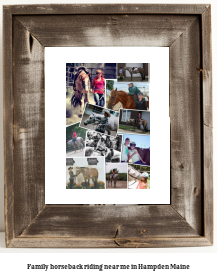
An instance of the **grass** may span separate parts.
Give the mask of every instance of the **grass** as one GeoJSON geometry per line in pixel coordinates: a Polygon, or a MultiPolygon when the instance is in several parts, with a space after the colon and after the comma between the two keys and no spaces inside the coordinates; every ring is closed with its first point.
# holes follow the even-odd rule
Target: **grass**
{"type": "Polygon", "coordinates": [[[134,127],[130,126],[119,125],[119,129],[126,129],[127,130],[134,129],[134,127]]]}
{"type": "Polygon", "coordinates": [[[148,183],[147,189],[150,189],[150,179],[149,177],[147,181],[148,183]]]}

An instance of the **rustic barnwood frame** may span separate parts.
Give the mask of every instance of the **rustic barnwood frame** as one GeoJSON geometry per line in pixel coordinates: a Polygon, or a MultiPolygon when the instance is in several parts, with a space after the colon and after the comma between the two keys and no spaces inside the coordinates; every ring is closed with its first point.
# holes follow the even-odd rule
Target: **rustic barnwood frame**
{"type": "Polygon", "coordinates": [[[90,5],[82,4],[80,5],[32,5],[4,6],[4,135],[6,247],[147,247],[204,246],[213,245],[213,193],[212,100],[211,31],[211,5],[175,5],[123,4],[90,5]],[[169,47],[170,55],[170,106],[171,128],[171,205],[45,205],[45,152],[44,57],[45,46],[115,46],[119,47],[130,46],[154,46],[169,47]]]}

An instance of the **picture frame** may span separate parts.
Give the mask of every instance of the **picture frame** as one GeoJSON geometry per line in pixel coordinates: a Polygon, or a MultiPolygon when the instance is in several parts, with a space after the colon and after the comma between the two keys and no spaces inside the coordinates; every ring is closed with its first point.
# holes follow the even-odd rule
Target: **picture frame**
{"type": "MultiPolygon", "coordinates": [[[[6,247],[13,247],[98,248],[172,247],[208,246],[213,244],[213,155],[212,114],[212,62],[211,39],[211,5],[199,5],[117,4],[64,4],[58,5],[50,4],[48,5],[27,5],[3,6],[3,16],[4,121],[5,200],[6,247]],[[171,205],[45,205],[45,124],[44,55],[45,47],[72,46],[114,46],[119,47],[134,46],[136,41],[136,46],[169,47],[170,55],[170,102],[171,140],[171,205]]],[[[165,182],[162,177],[162,187],[165,182]]]]}

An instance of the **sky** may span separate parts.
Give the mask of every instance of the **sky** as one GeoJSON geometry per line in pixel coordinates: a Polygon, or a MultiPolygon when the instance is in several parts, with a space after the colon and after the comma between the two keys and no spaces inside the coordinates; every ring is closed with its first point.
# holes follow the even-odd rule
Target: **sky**
{"type": "Polygon", "coordinates": [[[106,170],[105,168],[106,173],[110,172],[111,169],[117,168],[119,171],[119,173],[127,173],[128,171],[128,164],[126,163],[106,163],[106,170]]]}
{"type": "MultiPolygon", "coordinates": [[[[93,158],[97,158],[98,161],[97,165],[88,165],[87,158],[88,157],[77,158],[75,157],[73,158],[75,162],[73,166],[72,165],[74,174],[76,173],[76,166],[79,167],[97,168],[99,174],[98,181],[104,181],[105,179],[104,164],[104,157],[97,156],[99,157],[95,157],[93,158]]],[[[69,179],[69,172],[68,168],[71,166],[66,166],[66,176],[67,182],[69,179]]],[[[79,183],[83,181],[83,176],[81,175],[79,175],[78,181],[79,183]]]]}
{"type": "MultiPolygon", "coordinates": [[[[134,85],[138,87],[141,91],[143,93],[144,93],[144,89],[142,88],[145,88],[145,93],[148,93],[149,91],[149,83],[145,82],[134,82],[134,85]]],[[[130,82],[122,83],[114,81],[114,89],[122,90],[128,92],[128,85],[126,85],[130,82]]],[[[109,91],[108,92],[109,94],[109,91]]]]}
{"type": "MultiPolygon", "coordinates": [[[[133,140],[136,144],[136,147],[145,148],[149,148],[150,146],[150,136],[148,135],[141,135],[127,134],[123,134],[123,143],[124,143],[126,138],[129,138],[132,143],[133,140]]],[[[120,134],[122,133],[117,133],[120,134]]]]}

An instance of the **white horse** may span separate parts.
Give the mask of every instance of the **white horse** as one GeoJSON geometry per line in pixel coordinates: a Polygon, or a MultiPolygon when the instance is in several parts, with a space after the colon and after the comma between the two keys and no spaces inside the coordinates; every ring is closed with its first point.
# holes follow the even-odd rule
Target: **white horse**
{"type": "Polygon", "coordinates": [[[72,139],[68,141],[67,142],[67,146],[70,147],[72,146],[75,150],[76,153],[76,146],[81,147],[79,148],[83,150],[85,146],[84,142],[82,137],[77,137],[75,141],[75,143],[73,139],[72,139]]]}
{"type": "MultiPolygon", "coordinates": [[[[110,135],[111,131],[116,131],[117,133],[118,127],[118,117],[113,116],[115,115],[110,115],[112,116],[108,117],[108,124],[105,128],[106,132],[107,130],[108,135],[110,135]]],[[[93,114],[89,116],[89,117],[85,122],[84,120],[84,125],[92,124],[95,123],[99,122],[99,124],[102,117],[103,119],[104,115],[99,114],[95,115],[93,112],[93,114]]]]}
{"type": "Polygon", "coordinates": [[[111,188],[112,186],[112,180],[114,183],[114,188],[116,188],[116,183],[119,178],[119,174],[114,174],[112,178],[112,174],[111,173],[108,177],[108,187],[109,185],[109,181],[111,184],[111,188]]]}

